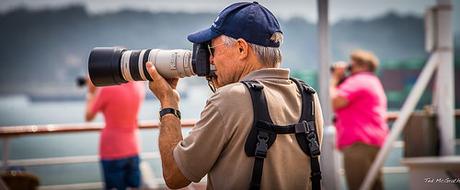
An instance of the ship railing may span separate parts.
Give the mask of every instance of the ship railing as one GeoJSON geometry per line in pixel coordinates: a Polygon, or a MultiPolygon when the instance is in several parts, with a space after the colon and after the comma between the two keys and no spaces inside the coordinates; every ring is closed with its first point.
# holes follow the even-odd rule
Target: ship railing
{"type": "MultiPolygon", "coordinates": [[[[10,147],[10,140],[22,136],[28,136],[48,134],[80,133],[87,132],[98,132],[104,127],[103,123],[80,123],[78,124],[57,124],[35,125],[11,126],[4,126],[0,127],[0,138],[3,142],[1,167],[5,170],[10,166],[25,166],[23,167],[69,164],[90,163],[99,162],[99,155],[66,156],[62,157],[37,158],[25,159],[9,159],[10,147]]],[[[40,186],[40,189],[93,189],[102,187],[102,182],[96,182],[94,183],[80,183],[72,184],[52,185],[40,186]]],[[[162,178],[152,173],[153,171],[141,165],[141,169],[144,169],[143,174],[148,176],[143,176],[144,184],[147,184],[149,189],[157,189],[164,185],[164,182],[162,178]]],[[[405,166],[386,166],[381,169],[384,174],[395,174],[408,173],[408,168],[405,166]]],[[[158,129],[159,125],[158,121],[141,121],[139,124],[139,130],[154,129],[158,129]]],[[[148,151],[140,154],[142,160],[151,159],[157,159],[161,157],[158,151],[148,151]]],[[[192,128],[196,122],[196,120],[185,120],[181,122],[183,128],[192,128]]],[[[388,112],[388,121],[392,122],[397,119],[399,112],[388,112]]],[[[396,148],[403,148],[405,143],[401,141],[397,141],[392,145],[396,148]]],[[[456,118],[460,118],[460,110],[456,110],[455,113],[456,118]]],[[[456,146],[460,145],[460,140],[456,139],[456,146]]],[[[339,172],[343,175],[343,169],[339,172]]]]}

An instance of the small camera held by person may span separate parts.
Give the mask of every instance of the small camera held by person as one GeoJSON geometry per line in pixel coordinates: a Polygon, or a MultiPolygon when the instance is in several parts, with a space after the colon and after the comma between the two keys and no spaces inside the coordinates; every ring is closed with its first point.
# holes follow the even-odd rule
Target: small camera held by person
{"type": "Polygon", "coordinates": [[[82,76],[78,76],[75,80],[77,87],[82,88],[86,86],[87,82],[87,77],[82,76]]]}
{"type": "Polygon", "coordinates": [[[338,80],[337,85],[339,85],[345,81],[346,79],[350,74],[352,69],[352,65],[349,63],[342,61],[338,61],[331,65],[330,70],[331,74],[334,79],[338,80]]]}

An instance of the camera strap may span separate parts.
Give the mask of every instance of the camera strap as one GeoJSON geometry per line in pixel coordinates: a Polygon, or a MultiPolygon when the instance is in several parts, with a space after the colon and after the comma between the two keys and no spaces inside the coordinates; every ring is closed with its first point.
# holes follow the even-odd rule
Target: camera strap
{"type": "Polygon", "coordinates": [[[278,134],[295,134],[297,141],[303,152],[310,157],[310,162],[312,189],[317,190],[321,189],[320,183],[321,177],[320,167],[318,157],[320,154],[318,136],[316,130],[315,123],[313,94],[315,93],[314,89],[310,87],[303,82],[293,78],[290,79],[294,82],[301,93],[302,101],[302,112],[298,123],[285,126],[275,125],[272,121],[269,114],[266,98],[263,89],[264,87],[257,81],[241,81],[248,89],[251,96],[253,107],[253,114],[254,116],[252,128],[246,140],[245,147],[244,147],[246,155],[250,157],[255,157],[250,185],[250,190],[255,190],[260,189],[261,180],[263,171],[263,166],[264,160],[267,156],[268,151],[275,141],[278,134]]]}
{"type": "Polygon", "coordinates": [[[212,77],[208,76],[206,78],[207,82],[208,80],[208,85],[212,92],[215,93],[216,91],[216,89],[213,82],[212,81],[212,77]]]}

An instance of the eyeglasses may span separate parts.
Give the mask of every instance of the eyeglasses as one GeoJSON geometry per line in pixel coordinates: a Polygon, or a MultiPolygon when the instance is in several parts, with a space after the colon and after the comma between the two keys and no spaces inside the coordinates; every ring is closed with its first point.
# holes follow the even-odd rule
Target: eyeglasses
{"type": "Polygon", "coordinates": [[[210,55],[214,57],[214,49],[219,46],[223,45],[226,43],[222,43],[214,46],[210,46],[210,44],[206,45],[208,46],[208,50],[210,54],[210,55]]]}

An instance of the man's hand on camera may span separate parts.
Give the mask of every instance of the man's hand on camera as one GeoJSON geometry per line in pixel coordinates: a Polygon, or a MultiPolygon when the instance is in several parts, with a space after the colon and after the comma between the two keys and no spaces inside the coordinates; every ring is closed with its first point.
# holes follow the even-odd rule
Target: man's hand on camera
{"type": "MultiPolygon", "coordinates": [[[[191,181],[187,179],[178,167],[174,159],[173,154],[174,148],[183,140],[180,120],[168,113],[168,117],[162,117],[160,124],[159,147],[163,170],[163,177],[168,187],[175,189],[184,187],[191,183],[191,181]]],[[[161,104],[161,108],[174,108],[178,111],[179,95],[176,89],[179,78],[171,79],[165,79],[159,74],[151,62],[147,62],[147,69],[153,81],[149,82],[149,88],[159,100],[161,104]]]]}
{"type": "Polygon", "coordinates": [[[166,79],[161,76],[157,71],[151,62],[147,62],[147,69],[153,81],[149,82],[149,87],[150,89],[155,95],[159,100],[162,108],[170,108],[179,109],[179,95],[176,89],[177,84],[179,79],[178,78],[170,79],[166,79]]]}

